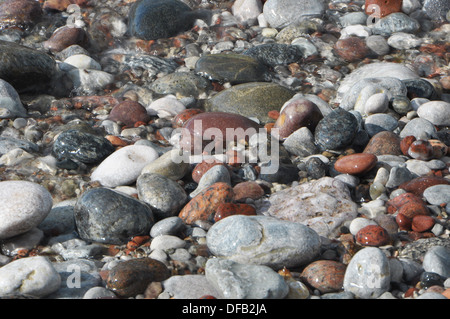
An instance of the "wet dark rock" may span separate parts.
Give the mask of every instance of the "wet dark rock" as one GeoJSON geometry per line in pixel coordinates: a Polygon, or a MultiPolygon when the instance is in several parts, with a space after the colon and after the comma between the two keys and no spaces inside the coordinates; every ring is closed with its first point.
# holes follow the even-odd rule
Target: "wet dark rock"
{"type": "MultiPolygon", "coordinates": [[[[261,173],[259,177],[262,180],[272,183],[288,184],[298,180],[299,176],[298,174],[299,170],[296,165],[291,164],[279,163],[279,167],[276,171],[272,172],[265,173],[261,173]]],[[[274,165],[273,163],[269,163],[268,168],[270,165],[274,165]]]]}
{"type": "Polygon", "coordinates": [[[291,63],[298,62],[303,58],[303,53],[302,49],[298,46],[279,43],[269,43],[267,44],[262,44],[251,48],[246,51],[242,54],[250,56],[257,59],[262,63],[269,66],[274,67],[278,65],[286,65],[291,63]]]}
{"type": "Polygon", "coordinates": [[[384,36],[389,36],[394,33],[397,32],[413,33],[419,30],[420,26],[419,22],[416,20],[401,12],[396,12],[378,20],[373,26],[372,30],[373,34],[378,34],[384,36]]]}
{"type": "Polygon", "coordinates": [[[116,150],[114,147],[106,138],[77,130],[69,130],[60,134],[55,141],[52,150],[54,156],[59,160],[63,160],[67,159],[77,161],[88,164],[98,163],[116,150]]]}
{"type": "Polygon", "coordinates": [[[87,191],[80,196],[74,207],[74,213],[76,226],[79,236],[83,239],[101,243],[121,245],[127,243],[132,237],[140,235],[147,235],[154,223],[154,217],[150,207],[142,202],[131,197],[106,188],[95,188],[87,191]]]}
{"type": "Polygon", "coordinates": [[[323,161],[316,157],[311,157],[306,163],[306,167],[309,178],[310,177],[313,179],[319,179],[325,176],[328,172],[328,165],[323,162],[323,161]]]}
{"type": "Polygon", "coordinates": [[[172,37],[181,32],[189,30],[193,25],[196,19],[201,19],[208,20],[210,15],[210,11],[198,10],[192,10],[189,6],[182,2],[177,0],[142,0],[136,2],[130,9],[128,21],[128,26],[130,35],[146,40],[153,40],[172,37]]]}
{"type": "Polygon", "coordinates": [[[174,72],[162,77],[157,79],[152,83],[151,87],[154,92],[158,94],[165,95],[170,94],[178,96],[199,98],[198,97],[200,94],[210,89],[211,89],[211,84],[208,80],[201,76],[192,73],[184,72],[174,72]]]}
{"type": "Polygon", "coordinates": [[[42,18],[43,12],[38,1],[32,0],[3,0],[0,4],[0,30],[10,27],[16,27],[24,29],[30,28],[38,22],[42,18]]]}
{"type": "Polygon", "coordinates": [[[261,82],[268,81],[270,78],[267,67],[253,57],[240,54],[229,53],[225,54],[217,54],[205,55],[198,60],[195,67],[196,72],[214,81],[222,82],[229,82],[232,84],[237,84],[249,82],[261,82]]]}
{"type": "Polygon", "coordinates": [[[437,98],[437,93],[433,85],[428,81],[424,79],[418,78],[420,79],[414,79],[402,80],[402,81],[405,85],[407,89],[407,94],[409,99],[418,98],[426,98],[432,100],[438,99],[437,98]]]}
{"type": "Polygon", "coordinates": [[[327,115],[317,124],[315,132],[315,142],[318,147],[323,150],[339,150],[344,148],[352,142],[358,130],[358,122],[354,115],[347,111],[341,108],[337,108],[327,115]]]}

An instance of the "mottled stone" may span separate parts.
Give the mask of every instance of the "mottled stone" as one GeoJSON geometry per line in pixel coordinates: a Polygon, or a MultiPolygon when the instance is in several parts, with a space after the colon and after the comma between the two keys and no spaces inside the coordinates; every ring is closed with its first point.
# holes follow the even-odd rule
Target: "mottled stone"
{"type": "Polygon", "coordinates": [[[67,159],[78,161],[84,163],[91,164],[100,162],[115,151],[114,146],[104,137],[72,129],[59,134],[53,145],[52,152],[57,159],[61,161],[67,159]]]}
{"type": "Polygon", "coordinates": [[[424,203],[417,202],[413,201],[403,204],[398,210],[398,214],[400,214],[412,220],[415,216],[424,215],[428,215],[429,213],[428,209],[425,205],[424,203]]]}
{"type": "Polygon", "coordinates": [[[192,199],[183,207],[178,216],[187,224],[191,224],[197,220],[213,220],[217,209],[221,203],[230,202],[233,200],[233,191],[231,186],[226,183],[215,183],[204,190],[192,199]]]}
{"type": "Polygon", "coordinates": [[[344,38],[345,39],[339,39],[335,44],[334,48],[336,53],[342,58],[348,62],[353,62],[361,60],[365,58],[369,53],[369,49],[366,44],[366,41],[362,38],[357,37],[355,36],[344,38]]]}
{"type": "Polygon", "coordinates": [[[94,188],[83,193],[77,201],[74,207],[74,215],[78,233],[81,238],[101,243],[116,244],[121,245],[126,243],[133,237],[139,235],[147,235],[154,223],[154,216],[149,206],[131,197],[106,188],[94,188]]]}
{"type": "Polygon", "coordinates": [[[203,112],[203,110],[199,109],[184,109],[186,110],[180,112],[173,118],[172,123],[177,127],[183,127],[186,122],[192,117],[198,114],[203,112]]]}
{"type": "Polygon", "coordinates": [[[433,148],[431,144],[428,140],[415,140],[410,144],[408,149],[407,151],[407,155],[415,159],[427,161],[433,158],[433,148]]]}
{"type": "Polygon", "coordinates": [[[109,114],[108,119],[114,121],[122,123],[129,127],[134,127],[135,123],[142,122],[146,124],[150,121],[150,117],[147,113],[146,109],[143,105],[138,102],[130,100],[125,100],[114,106],[109,114]]]}
{"type": "Polygon", "coordinates": [[[345,174],[349,174],[356,175],[363,174],[369,171],[374,168],[377,162],[377,158],[375,155],[368,153],[357,153],[353,154],[347,155],[340,158],[335,162],[334,167],[337,171],[345,174]]]}
{"type": "Polygon", "coordinates": [[[217,81],[221,83],[230,82],[232,85],[237,84],[251,82],[262,82],[270,80],[270,76],[268,72],[268,68],[254,57],[241,54],[228,53],[226,54],[211,54],[200,57],[195,66],[195,72],[204,76],[213,81],[217,81]]]}
{"type": "Polygon", "coordinates": [[[233,188],[234,196],[234,200],[239,202],[240,201],[244,201],[248,198],[255,200],[260,198],[264,196],[265,192],[263,188],[256,182],[252,181],[245,181],[235,185],[233,188]]]}
{"type": "Polygon", "coordinates": [[[346,267],[343,263],[331,260],[319,260],[311,263],[302,271],[301,276],[308,284],[314,288],[319,290],[322,294],[326,293],[335,292],[341,291],[343,287],[343,283],[346,267]]]}
{"type": "Polygon", "coordinates": [[[294,99],[285,106],[280,113],[280,115],[275,123],[274,128],[278,129],[278,137],[282,140],[286,138],[294,132],[302,127],[306,127],[313,132],[318,123],[323,117],[323,116],[320,110],[314,103],[309,100],[299,98],[301,99],[294,99]]]}
{"type": "Polygon", "coordinates": [[[280,110],[284,103],[294,96],[295,92],[276,83],[256,82],[251,82],[232,86],[231,88],[222,91],[217,94],[205,102],[205,107],[207,111],[219,111],[239,114],[239,115],[252,118],[253,117],[265,123],[272,121],[267,113],[274,110],[280,110]]]}
{"type": "Polygon", "coordinates": [[[419,22],[407,15],[402,12],[396,12],[391,14],[376,21],[372,28],[373,34],[378,34],[384,36],[389,36],[394,33],[397,32],[413,33],[419,30],[420,26],[419,22]]]}
{"type": "Polygon", "coordinates": [[[156,40],[162,38],[167,38],[175,36],[179,33],[189,30],[193,25],[196,19],[208,19],[210,11],[194,11],[187,5],[181,1],[175,0],[141,0],[134,3],[130,9],[128,19],[128,31],[130,35],[146,40],[156,40]]]}
{"type": "Polygon", "coordinates": [[[157,79],[152,83],[151,87],[153,91],[159,94],[164,95],[172,94],[173,95],[183,97],[191,97],[198,98],[200,94],[212,88],[211,84],[208,80],[201,76],[190,72],[174,72],[166,75],[157,79]]]}
{"type": "Polygon", "coordinates": [[[180,152],[179,149],[173,149],[166,152],[156,159],[145,165],[142,169],[141,174],[150,173],[160,174],[173,180],[178,180],[183,178],[190,170],[190,163],[179,159],[180,152]]]}
{"type": "Polygon", "coordinates": [[[422,197],[423,193],[428,187],[440,184],[444,184],[449,185],[450,181],[447,179],[442,177],[434,176],[422,176],[413,179],[398,186],[408,192],[410,192],[416,195],[422,197]]]}
{"type": "Polygon", "coordinates": [[[218,257],[222,257],[240,263],[248,263],[268,266],[274,269],[279,269],[283,267],[294,267],[307,264],[315,258],[319,252],[321,244],[320,237],[315,231],[308,227],[299,223],[294,223],[267,216],[253,216],[236,215],[225,218],[214,224],[209,230],[207,234],[207,245],[212,254],[218,257]]]}
{"type": "Polygon", "coordinates": [[[354,115],[347,111],[341,108],[337,108],[320,120],[316,127],[314,135],[316,145],[322,150],[339,150],[344,148],[352,142],[356,134],[358,127],[358,122],[354,115]]]}
{"type": "Polygon", "coordinates": [[[243,52],[243,56],[244,55],[251,57],[255,59],[261,63],[267,66],[274,67],[278,65],[287,65],[291,63],[299,62],[303,58],[303,54],[302,50],[299,46],[295,45],[290,45],[279,43],[267,43],[255,46],[243,52]]]}
{"type": "Polygon", "coordinates": [[[319,235],[332,238],[338,235],[341,226],[347,221],[354,219],[357,215],[357,205],[352,201],[349,189],[345,183],[339,180],[328,177],[323,178],[273,193],[270,197],[257,204],[257,213],[275,217],[281,219],[304,224],[315,230],[319,235]]]}
{"type": "Polygon", "coordinates": [[[401,12],[402,6],[402,1],[396,0],[366,0],[365,3],[365,12],[368,16],[372,15],[378,18],[384,17],[392,13],[397,12],[401,12]]]}
{"type": "Polygon", "coordinates": [[[156,281],[164,281],[170,277],[170,271],[163,263],[151,258],[140,258],[119,262],[109,273],[106,282],[106,287],[121,297],[127,298],[128,297],[133,297],[139,294],[142,294],[150,283],[156,281]]]}
{"type": "Polygon", "coordinates": [[[264,17],[272,28],[283,28],[290,24],[302,21],[314,17],[321,16],[325,10],[325,3],[321,0],[291,0],[285,1],[273,0],[269,0],[264,3],[263,10],[264,17]]]}
{"type": "Polygon", "coordinates": [[[382,246],[390,243],[390,237],[387,231],[382,227],[378,225],[368,225],[359,230],[355,236],[356,241],[360,244],[364,246],[382,246]]]}
{"type": "Polygon", "coordinates": [[[243,203],[223,203],[218,206],[218,207],[214,216],[214,221],[217,222],[222,219],[230,216],[239,214],[240,215],[256,215],[256,210],[253,206],[243,203]]]}
{"type": "Polygon", "coordinates": [[[136,183],[139,199],[150,206],[154,215],[158,220],[176,215],[184,204],[186,204],[187,199],[187,195],[182,187],[176,182],[164,176],[153,173],[146,173],[140,175],[137,180],[136,183]]]}
{"type": "Polygon", "coordinates": [[[401,155],[400,143],[400,139],[397,134],[389,131],[383,131],[373,135],[362,152],[367,153],[373,154],[377,156],[382,155],[401,155]]]}
{"type": "Polygon", "coordinates": [[[446,14],[450,11],[450,5],[448,1],[444,0],[425,0],[423,3],[423,9],[427,15],[429,17],[434,21],[445,21],[446,14]]]}

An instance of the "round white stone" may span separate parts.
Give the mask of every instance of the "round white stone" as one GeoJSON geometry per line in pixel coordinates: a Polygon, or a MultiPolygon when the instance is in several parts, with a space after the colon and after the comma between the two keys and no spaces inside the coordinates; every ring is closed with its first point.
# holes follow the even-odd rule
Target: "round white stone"
{"type": "Polygon", "coordinates": [[[435,125],[440,126],[450,126],[450,103],[443,101],[431,101],[418,106],[417,113],[420,118],[425,119],[435,125]]]}

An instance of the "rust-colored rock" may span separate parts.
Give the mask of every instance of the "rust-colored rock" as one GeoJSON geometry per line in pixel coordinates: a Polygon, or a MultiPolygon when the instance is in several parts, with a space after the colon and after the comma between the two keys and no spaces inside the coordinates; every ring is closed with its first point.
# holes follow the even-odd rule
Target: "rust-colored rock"
{"type": "Polygon", "coordinates": [[[408,192],[410,192],[416,195],[417,196],[422,197],[423,193],[425,189],[431,186],[442,184],[450,184],[449,180],[442,177],[436,176],[420,176],[402,184],[398,187],[408,192]]]}
{"type": "Polygon", "coordinates": [[[370,139],[363,152],[364,153],[368,153],[373,154],[377,156],[382,155],[401,155],[400,138],[394,133],[390,131],[383,131],[376,134],[370,139]]]}
{"type": "Polygon", "coordinates": [[[412,222],[411,218],[409,218],[405,216],[401,213],[398,213],[395,218],[396,222],[398,225],[400,230],[404,231],[408,231],[411,230],[412,222]]]}
{"type": "Polygon", "coordinates": [[[417,140],[411,143],[407,153],[410,157],[415,159],[427,161],[433,158],[433,147],[429,141],[427,140],[417,140]]]}
{"type": "Polygon", "coordinates": [[[206,220],[213,221],[217,208],[223,203],[232,202],[234,196],[232,187],[228,183],[219,182],[208,187],[188,202],[180,212],[178,216],[187,224],[191,224],[197,220],[206,220]]]}
{"type": "Polygon", "coordinates": [[[404,193],[391,199],[386,202],[386,207],[387,211],[389,214],[393,214],[402,206],[407,203],[412,202],[421,204],[425,205],[424,201],[419,197],[413,194],[414,193],[407,192],[409,193],[404,193]]]}
{"type": "Polygon", "coordinates": [[[126,100],[119,103],[113,107],[108,117],[109,120],[122,123],[128,127],[134,127],[137,122],[148,123],[151,118],[144,106],[138,102],[130,100],[126,100]]]}
{"type": "Polygon", "coordinates": [[[346,265],[340,262],[335,261],[331,260],[319,260],[313,262],[306,267],[302,272],[301,277],[307,284],[323,293],[337,292],[342,290],[344,277],[346,268],[346,265]]]}
{"type": "Polygon", "coordinates": [[[418,232],[423,232],[431,230],[435,223],[435,221],[433,217],[426,215],[416,215],[412,220],[412,230],[418,232]]]}
{"type": "Polygon", "coordinates": [[[403,155],[408,156],[408,151],[412,143],[416,141],[416,140],[415,136],[406,136],[401,140],[400,145],[401,151],[403,155]]]}
{"type": "Polygon", "coordinates": [[[364,246],[382,246],[390,243],[390,236],[386,230],[382,227],[377,225],[369,225],[359,230],[355,237],[356,241],[360,244],[364,246]]]}
{"type": "Polygon", "coordinates": [[[211,160],[208,159],[203,161],[195,166],[192,172],[192,179],[198,184],[200,180],[203,175],[210,169],[214,166],[219,165],[227,166],[226,164],[220,161],[211,159],[211,160]]]}
{"type": "Polygon", "coordinates": [[[173,119],[172,122],[175,127],[183,127],[184,124],[192,117],[196,115],[204,112],[203,110],[199,109],[186,109],[177,114],[173,119]]]}
{"type": "Polygon", "coordinates": [[[88,0],[46,0],[43,5],[43,9],[61,11],[65,11],[69,5],[74,4],[76,4],[80,6],[83,6],[87,4],[88,0]]]}
{"type": "Polygon", "coordinates": [[[336,53],[342,58],[348,62],[355,62],[363,59],[369,54],[369,50],[364,39],[357,37],[353,36],[343,39],[339,39],[336,43],[334,47],[336,53]]]}
{"type": "Polygon", "coordinates": [[[381,18],[393,13],[397,12],[401,12],[402,0],[365,0],[365,13],[370,16],[377,18],[381,18]]]}
{"type": "Polygon", "coordinates": [[[245,199],[249,198],[255,200],[261,198],[265,193],[264,189],[257,183],[253,181],[247,181],[239,183],[233,187],[235,201],[245,201],[245,199]]]}
{"type": "Polygon", "coordinates": [[[233,215],[256,215],[256,211],[255,207],[252,206],[244,203],[236,203],[226,202],[228,203],[223,203],[219,205],[215,213],[214,219],[215,223],[222,219],[233,215]]]}
{"type": "Polygon", "coordinates": [[[369,171],[374,168],[377,162],[377,158],[375,155],[368,153],[356,153],[354,154],[346,155],[339,159],[335,162],[334,167],[338,172],[346,174],[356,175],[363,174],[369,171]]]}
{"type": "Polygon", "coordinates": [[[398,213],[412,220],[415,216],[420,215],[428,215],[429,213],[428,209],[425,204],[422,203],[410,202],[403,205],[399,208],[398,213]]]}

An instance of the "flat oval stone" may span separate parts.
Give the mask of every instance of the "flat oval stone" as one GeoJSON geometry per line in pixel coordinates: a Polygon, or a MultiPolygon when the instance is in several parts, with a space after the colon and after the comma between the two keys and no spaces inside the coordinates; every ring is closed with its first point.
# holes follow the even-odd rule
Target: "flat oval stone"
{"type": "Polygon", "coordinates": [[[410,192],[420,197],[424,194],[423,193],[428,187],[440,184],[444,184],[449,185],[450,181],[447,179],[442,177],[434,176],[420,176],[402,184],[398,187],[404,189],[405,191],[410,192]]]}
{"type": "Polygon", "coordinates": [[[313,17],[317,17],[323,14],[325,10],[325,3],[321,0],[289,0],[285,1],[273,0],[269,0],[264,3],[263,12],[265,18],[271,27],[276,28],[283,28],[290,24],[304,20],[313,17]]]}
{"type": "Polygon", "coordinates": [[[140,175],[137,180],[136,183],[139,199],[144,202],[150,205],[153,213],[158,220],[176,215],[185,203],[186,205],[187,195],[183,188],[176,182],[162,175],[149,173],[145,173],[140,175]]]}
{"type": "Polygon", "coordinates": [[[383,131],[373,135],[362,152],[365,153],[369,153],[377,156],[382,155],[400,155],[402,154],[400,146],[400,139],[397,134],[390,131],[383,131]]]}
{"type": "Polygon", "coordinates": [[[403,205],[398,209],[398,213],[412,220],[415,216],[424,215],[428,215],[429,213],[428,209],[427,208],[424,203],[417,202],[413,201],[406,203],[403,205]]]}
{"type": "Polygon", "coordinates": [[[122,298],[132,297],[143,293],[147,287],[151,282],[158,282],[166,280],[170,277],[170,270],[160,261],[150,258],[139,258],[120,262],[113,268],[110,271],[106,280],[106,287],[111,290],[122,298]]]}
{"type": "Polygon", "coordinates": [[[245,181],[235,185],[233,188],[234,194],[234,199],[237,201],[243,201],[248,198],[254,199],[255,200],[260,198],[264,196],[265,193],[263,188],[256,182],[252,181],[245,181]]]}
{"type": "Polygon", "coordinates": [[[190,163],[182,160],[178,160],[178,155],[180,154],[178,149],[173,149],[166,152],[158,158],[144,166],[141,172],[141,175],[147,173],[153,173],[161,175],[169,178],[173,180],[178,180],[183,178],[190,170],[190,163]]]}
{"type": "Polygon", "coordinates": [[[55,53],[60,52],[72,45],[78,45],[82,47],[88,47],[88,37],[85,30],[81,28],[69,26],[66,25],[55,30],[51,37],[43,43],[44,47],[45,48],[55,53]]]}
{"type": "Polygon", "coordinates": [[[337,108],[324,117],[317,125],[314,134],[316,146],[323,150],[339,150],[349,145],[353,140],[358,129],[358,123],[356,117],[349,112],[341,108],[337,108]]]}
{"type": "Polygon", "coordinates": [[[258,123],[242,115],[222,112],[205,112],[196,115],[186,122],[183,128],[180,143],[181,148],[188,151],[199,151],[210,144],[224,147],[226,142],[244,140],[242,139],[248,140],[252,135],[256,134],[261,127],[258,123]]]}
{"type": "Polygon", "coordinates": [[[153,91],[159,94],[164,95],[172,95],[184,97],[191,97],[198,98],[200,94],[212,88],[210,81],[199,75],[188,72],[173,72],[157,79],[152,83],[151,87],[153,91]]]}
{"type": "Polygon", "coordinates": [[[101,243],[121,245],[125,244],[133,237],[139,235],[147,235],[154,223],[154,216],[149,206],[131,197],[106,188],[94,188],[83,193],[78,199],[74,207],[74,213],[78,234],[83,239],[101,243]]]}
{"type": "Polygon", "coordinates": [[[343,263],[331,260],[319,260],[311,263],[302,271],[301,276],[308,284],[314,288],[319,290],[322,294],[332,292],[337,292],[342,290],[344,278],[346,267],[343,263]]]}
{"type": "Polygon", "coordinates": [[[315,231],[308,227],[299,223],[294,223],[267,216],[254,216],[234,215],[226,218],[214,224],[209,230],[206,237],[209,250],[216,256],[232,260],[239,263],[249,263],[269,266],[274,269],[279,269],[283,267],[294,267],[306,264],[316,257],[319,252],[321,244],[319,235],[315,231]]]}
{"type": "Polygon", "coordinates": [[[200,163],[197,164],[194,168],[192,172],[192,178],[194,182],[199,183],[203,175],[210,169],[214,166],[219,165],[227,165],[222,162],[218,161],[209,161],[205,160],[200,163]]]}
{"type": "Polygon", "coordinates": [[[275,110],[279,111],[286,101],[290,99],[294,96],[295,92],[276,83],[256,82],[252,82],[235,85],[230,88],[220,92],[205,102],[205,109],[211,112],[215,112],[219,111],[238,114],[245,117],[256,118],[264,123],[271,122],[268,112],[275,110]]]}
{"type": "Polygon", "coordinates": [[[368,225],[359,230],[356,235],[355,238],[358,243],[365,246],[382,246],[388,244],[390,241],[390,237],[387,231],[382,227],[378,225],[368,225]]]}
{"type": "Polygon", "coordinates": [[[386,114],[382,113],[380,114],[376,114],[370,115],[365,119],[364,123],[364,127],[366,131],[371,137],[382,131],[394,131],[398,126],[398,121],[393,116],[386,114]]]}
{"type": "Polygon", "coordinates": [[[427,202],[431,204],[432,205],[440,205],[444,203],[450,203],[450,185],[446,184],[441,184],[439,185],[431,186],[426,188],[423,193],[423,195],[427,202]]]}
{"type": "Polygon", "coordinates": [[[274,128],[277,128],[279,131],[279,138],[284,139],[298,129],[302,127],[307,127],[312,133],[314,130],[318,123],[323,117],[323,116],[319,108],[314,103],[309,100],[300,98],[302,99],[294,99],[290,102],[284,107],[275,123],[274,128]]]}
{"type": "Polygon", "coordinates": [[[135,123],[139,122],[143,122],[147,124],[151,119],[147,112],[146,108],[138,102],[130,100],[126,100],[119,103],[113,107],[108,117],[108,119],[116,122],[120,122],[129,127],[134,127],[135,123]]]}
{"type": "Polygon", "coordinates": [[[352,36],[344,39],[340,39],[336,42],[334,47],[335,51],[340,57],[349,62],[353,62],[361,60],[365,58],[369,54],[369,50],[364,39],[358,37],[352,36]]]}
{"type": "Polygon", "coordinates": [[[226,54],[211,54],[200,57],[195,66],[195,72],[204,76],[213,81],[217,81],[222,83],[229,82],[233,85],[250,82],[264,82],[270,79],[268,68],[256,59],[252,57],[241,54],[228,53],[226,54]]]}
{"type": "Polygon", "coordinates": [[[369,171],[374,168],[377,162],[377,158],[375,155],[368,153],[355,153],[357,154],[346,155],[339,159],[335,162],[334,167],[337,171],[346,174],[350,174],[354,175],[363,174],[369,171]]]}
{"type": "Polygon", "coordinates": [[[295,45],[291,45],[279,43],[267,43],[255,46],[243,52],[243,54],[252,57],[263,64],[267,66],[274,67],[278,65],[287,65],[291,63],[299,62],[303,57],[303,51],[299,46],[295,45]]]}
{"type": "Polygon", "coordinates": [[[233,191],[231,186],[226,183],[220,182],[214,184],[200,192],[199,194],[192,199],[183,207],[178,216],[187,224],[191,224],[197,220],[213,220],[216,211],[220,204],[233,201],[233,191]]]}
{"type": "Polygon", "coordinates": [[[443,101],[431,101],[423,104],[418,107],[417,113],[419,117],[429,121],[433,124],[439,126],[450,126],[450,103],[443,101]]]}
{"type": "Polygon", "coordinates": [[[428,231],[434,226],[435,222],[434,218],[430,216],[426,215],[418,215],[413,217],[412,222],[412,230],[418,232],[423,232],[428,231]]]}
{"type": "Polygon", "coordinates": [[[5,0],[0,3],[0,30],[11,27],[17,27],[22,29],[26,29],[31,27],[37,23],[43,17],[43,12],[38,2],[31,0],[5,0]]]}
{"type": "Polygon", "coordinates": [[[428,272],[433,272],[438,274],[446,278],[450,276],[450,250],[448,247],[436,245],[437,246],[430,247],[425,254],[423,260],[423,269],[428,272]]]}
{"type": "Polygon", "coordinates": [[[131,35],[144,40],[156,40],[162,38],[167,38],[175,36],[179,33],[189,30],[193,25],[196,19],[206,19],[209,17],[206,11],[192,11],[190,7],[181,1],[175,0],[141,0],[134,3],[130,9],[128,19],[128,31],[131,35]]]}
{"type": "Polygon", "coordinates": [[[53,204],[53,200],[51,195],[46,188],[38,184],[26,181],[2,181],[0,184],[0,205],[2,208],[0,211],[1,224],[0,222],[0,239],[6,239],[26,232],[38,226],[49,214],[53,204]]]}
{"type": "Polygon", "coordinates": [[[198,114],[203,112],[203,110],[199,109],[187,109],[183,111],[182,111],[175,116],[172,121],[175,127],[183,127],[186,122],[192,117],[198,114]]]}
{"type": "Polygon", "coordinates": [[[384,36],[389,36],[394,33],[398,32],[413,33],[419,30],[420,26],[419,22],[402,12],[396,12],[380,19],[373,25],[372,30],[373,34],[378,34],[384,36]]]}
{"type": "Polygon", "coordinates": [[[77,130],[70,129],[60,134],[56,139],[53,145],[52,152],[57,159],[60,160],[69,159],[89,164],[100,162],[115,151],[114,146],[106,138],[77,130]]]}

